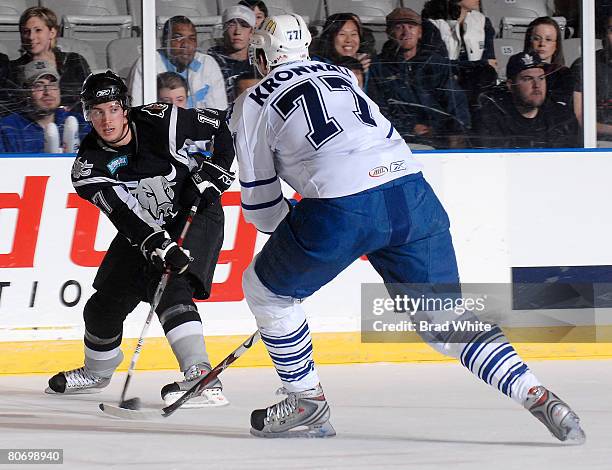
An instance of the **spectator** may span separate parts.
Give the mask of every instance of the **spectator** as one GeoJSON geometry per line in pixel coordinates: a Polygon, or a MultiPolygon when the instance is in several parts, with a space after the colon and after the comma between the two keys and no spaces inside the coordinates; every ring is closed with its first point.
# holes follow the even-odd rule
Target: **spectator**
{"type": "Polygon", "coordinates": [[[494,49],[493,40],[495,36],[495,31],[489,18],[482,13],[482,5],[480,0],[430,0],[425,3],[423,10],[423,18],[428,19],[436,25],[440,31],[448,52],[450,59],[462,62],[476,62],[485,61],[493,67],[497,66],[494,49]]]}
{"type": "Polygon", "coordinates": [[[545,64],[535,52],[523,52],[510,57],[507,66],[507,84],[503,89],[481,96],[481,108],[475,119],[475,131],[483,148],[557,148],[578,147],[580,143],[579,127],[576,118],[567,106],[551,100],[546,94],[546,81],[545,64]]]}
{"type": "Polygon", "coordinates": [[[184,77],[175,72],[164,72],[157,75],[157,85],[158,101],[175,105],[181,108],[187,108],[187,95],[188,85],[184,77]]]}
{"type": "MultiPolygon", "coordinates": [[[[225,110],[227,106],[223,76],[216,62],[211,56],[197,51],[197,33],[195,27],[189,18],[182,16],[173,16],[165,22],[162,31],[161,43],[162,48],[157,51],[156,66],[157,73],[174,72],[182,76],[187,81],[187,108],[212,108],[225,110]]],[[[128,86],[134,101],[134,105],[142,105],[142,58],[139,58],[132,67],[128,79],[128,86]]]]}
{"type": "Polygon", "coordinates": [[[222,45],[211,47],[208,52],[217,62],[223,74],[228,102],[232,103],[237,96],[234,88],[236,78],[242,73],[253,70],[253,66],[250,63],[248,55],[249,42],[253,32],[256,21],[255,13],[248,7],[241,5],[235,5],[224,10],[222,17],[224,31],[222,45]]]}
{"type": "MultiPolygon", "coordinates": [[[[90,68],[85,58],[78,54],[71,52],[65,53],[56,48],[56,38],[59,31],[59,27],[56,14],[51,10],[45,7],[34,6],[25,10],[20,17],[19,24],[23,55],[17,59],[10,62],[10,73],[9,80],[16,86],[19,82],[19,78],[23,73],[23,67],[34,61],[45,61],[53,65],[59,74],[60,78],[61,104],[72,110],[80,112],[80,105],[79,94],[83,82],[90,73],[90,68]]],[[[15,101],[20,102],[21,93],[16,93],[14,97],[15,101]]]]}
{"type": "Polygon", "coordinates": [[[390,119],[400,134],[409,142],[442,147],[458,147],[463,145],[462,137],[470,124],[470,117],[466,95],[458,86],[452,74],[452,67],[448,59],[428,50],[424,52],[421,46],[422,30],[422,17],[410,8],[396,8],[386,17],[387,33],[390,39],[383,45],[382,52],[375,59],[371,67],[371,82],[367,92],[377,103],[386,117],[390,119]]]}
{"type": "Polygon", "coordinates": [[[471,105],[475,104],[480,93],[495,85],[497,78],[495,53],[493,40],[495,36],[495,31],[489,18],[482,13],[482,5],[480,0],[430,0],[424,4],[423,13],[423,18],[428,19],[437,26],[447,50],[448,55],[456,69],[459,85],[468,92],[468,97],[471,105]]]}
{"type": "Polygon", "coordinates": [[[81,140],[89,131],[89,126],[85,123],[81,113],[66,112],[60,105],[60,75],[53,65],[44,61],[31,61],[23,67],[23,77],[17,81],[23,88],[29,90],[29,96],[23,111],[6,116],[0,120],[0,151],[16,153],[42,153],[45,149],[45,128],[51,124],[56,124],[60,136],[63,136],[64,123],[69,116],[73,116],[78,120],[81,140]]]}
{"type": "Polygon", "coordinates": [[[550,17],[539,17],[532,21],[529,25],[525,35],[524,47],[524,51],[534,51],[546,65],[547,94],[553,100],[570,106],[572,102],[572,97],[574,89],[574,80],[573,75],[569,68],[565,66],[563,50],[563,38],[560,27],[554,19],[550,17]]]}
{"type": "MultiPolygon", "coordinates": [[[[607,141],[606,147],[612,140],[612,6],[601,14],[603,26],[602,44],[603,48],[596,51],[595,55],[596,87],[597,129],[597,138],[601,141],[607,141]]],[[[572,71],[575,77],[575,89],[573,97],[573,102],[575,114],[582,126],[583,119],[583,92],[582,69],[582,58],[578,58],[572,66],[572,71]]]]}
{"type": "Polygon", "coordinates": [[[340,65],[345,67],[352,71],[355,75],[357,79],[358,84],[361,89],[364,89],[364,71],[362,63],[354,57],[346,56],[342,56],[336,63],[336,65],[340,65]]]}
{"type": "Polygon", "coordinates": [[[6,54],[0,53],[0,117],[10,113],[11,109],[10,97],[7,91],[8,84],[9,68],[9,59],[6,54]]]}
{"type": "Polygon", "coordinates": [[[249,88],[256,85],[261,79],[256,71],[250,70],[252,71],[245,72],[239,75],[236,79],[235,84],[236,98],[249,88]]]}
{"type": "MultiPolygon", "coordinates": [[[[575,0],[553,0],[553,16],[560,16],[566,18],[566,38],[573,37],[580,37],[581,33],[581,13],[582,2],[575,0]]],[[[597,0],[595,4],[597,9],[599,1],[597,0]]],[[[604,2],[610,0],[603,0],[604,2]]]]}
{"type": "Polygon", "coordinates": [[[257,29],[268,15],[268,9],[265,3],[261,0],[242,0],[237,4],[240,5],[245,6],[253,10],[255,14],[256,20],[255,25],[255,29],[257,29]]]}
{"type": "Polygon", "coordinates": [[[358,16],[352,13],[337,13],[329,16],[326,21],[320,36],[311,49],[311,55],[312,59],[328,63],[338,64],[342,57],[353,57],[361,63],[365,76],[365,85],[367,88],[368,75],[372,57],[371,55],[363,50],[363,29],[358,16]]]}

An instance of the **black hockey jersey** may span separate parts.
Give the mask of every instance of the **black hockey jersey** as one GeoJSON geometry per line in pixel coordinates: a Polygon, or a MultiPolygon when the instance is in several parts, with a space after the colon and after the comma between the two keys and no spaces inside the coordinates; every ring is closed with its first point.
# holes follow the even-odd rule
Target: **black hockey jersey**
{"type": "Polygon", "coordinates": [[[84,139],[72,168],[72,181],[78,195],[93,203],[107,215],[118,231],[137,247],[151,234],[162,229],[170,230],[176,220],[183,219],[179,214],[184,213],[180,198],[186,184],[190,184],[190,173],[198,167],[201,154],[195,155],[195,150],[212,150],[212,161],[229,170],[234,157],[233,143],[225,119],[225,112],[211,109],[184,109],[165,103],[155,103],[129,109],[129,120],[133,137],[129,144],[121,147],[108,147],[93,129],[84,139]]]}

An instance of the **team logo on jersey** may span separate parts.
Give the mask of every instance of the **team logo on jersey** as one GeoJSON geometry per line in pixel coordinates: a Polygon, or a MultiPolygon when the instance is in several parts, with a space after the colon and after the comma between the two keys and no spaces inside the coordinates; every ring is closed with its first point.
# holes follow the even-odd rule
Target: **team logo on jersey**
{"type": "Polygon", "coordinates": [[[141,109],[151,115],[156,117],[163,118],[166,110],[168,109],[169,105],[164,103],[153,103],[143,106],[141,109]]]}
{"type": "Polygon", "coordinates": [[[385,166],[381,166],[374,168],[369,171],[369,176],[372,177],[378,177],[382,176],[388,172],[390,170],[385,166]]]}
{"type": "Polygon", "coordinates": [[[172,212],[173,206],[174,191],[171,187],[175,185],[175,182],[168,181],[163,175],[150,178],[146,178],[139,181],[138,186],[135,191],[135,195],[141,206],[145,210],[153,217],[158,224],[163,225],[165,217],[172,217],[176,215],[176,212],[172,212]]]}
{"type": "Polygon", "coordinates": [[[93,168],[93,164],[88,164],[87,160],[81,161],[81,157],[77,157],[74,162],[72,168],[71,172],[74,179],[78,179],[82,177],[91,175],[91,169],[93,168]]]}
{"type": "Polygon", "coordinates": [[[128,156],[126,155],[122,155],[115,158],[109,162],[106,166],[110,173],[114,176],[117,171],[120,167],[123,167],[128,165],[128,156]]]}

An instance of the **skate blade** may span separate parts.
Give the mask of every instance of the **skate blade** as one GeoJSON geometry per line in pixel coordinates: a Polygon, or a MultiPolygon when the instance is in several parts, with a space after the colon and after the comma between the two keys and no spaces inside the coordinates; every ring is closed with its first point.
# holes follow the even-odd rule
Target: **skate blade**
{"type": "Polygon", "coordinates": [[[287,431],[274,433],[270,432],[259,431],[253,428],[250,429],[250,433],[256,437],[271,438],[326,438],[336,436],[336,431],[328,420],[325,423],[308,427],[303,429],[292,429],[287,431]]]}
{"type": "Polygon", "coordinates": [[[56,395],[60,396],[71,395],[92,394],[99,393],[104,389],[102,388],[93,388],[77,390],[69,391],[63,393],[57,392],[53,390],[49,387],[45,388],[45,393],[52,395],[56,395]]]}
{"type": "MultiPolygon", "coordinates": [[[[205,389],[200,396],[194,397],[189,400],[181,406],[181,408],[188,409],[203,408],[216,407],[220,407],[229,405],[229,401],[227,399],[219,389],[205,389]]],[[[169,406],[181,397],[182,397],[185,392],[169,392],[164,398],[165,406],[169,406]]]]}
{"type": "Polygon", "coordinates": [[[572,413],[566,419],[567,423],[563,422],[567,430],[568,429],[567,435],[565,441],[569,443],[569,444],[580,445],[584,444],[586,441],[586,435],[584,431],[581,427],[579,423],[579,419],[576,415],[572,413]]]}

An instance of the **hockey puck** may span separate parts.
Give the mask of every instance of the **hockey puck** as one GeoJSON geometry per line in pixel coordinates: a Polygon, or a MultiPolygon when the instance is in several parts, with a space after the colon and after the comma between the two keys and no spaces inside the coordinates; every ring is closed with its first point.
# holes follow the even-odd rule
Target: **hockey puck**
{"type": "Polygon", "coordinates": [[[119,407],[122,408],[132,410],[139,410],[141,407],[141,402],[139,398],[135,397],[124,401],[119,404],[119,407]]]}

